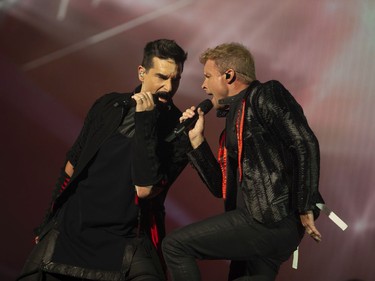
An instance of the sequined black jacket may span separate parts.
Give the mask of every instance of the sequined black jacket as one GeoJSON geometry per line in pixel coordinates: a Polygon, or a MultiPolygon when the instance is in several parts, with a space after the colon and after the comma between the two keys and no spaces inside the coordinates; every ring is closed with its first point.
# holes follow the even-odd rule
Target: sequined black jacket
{"type": "MultiPolygon", "coordinates": [[[[223,189],[230,196],[239,183],[246,207],[253,218],[262,223],[270,223],[278,221],[292,213],[304,213],[310,210],[316,211],[315,203],[323,201],[318,189],[319,177],[319,146],[318,141],[308,124],[301,107],[288,91],[277,81],[270,81],[263,84],[258,81],[250,83],[243,100],[237,101],[243,103],[244,111],[240,110],[237,120],[242,120],[242,128],[241,139],[237,142],[242,145],[242,152],[237,156],[241,159],[237,168],[241,173],[239,181],[235,183],[226,180],[226,174],[222,175],[222,167],[231,163],[227,162],[221,166],[212,152],[207,142],[203,142],[199,147],[188,154],[190,160],[209,189],[216,197],[223,198],[223,189]]],[[[227,211],[235,208],[235,201],[225,199],[225,207],[227,211]]],[[[232,124],[239,128],[238,124],[232,124]]]]}

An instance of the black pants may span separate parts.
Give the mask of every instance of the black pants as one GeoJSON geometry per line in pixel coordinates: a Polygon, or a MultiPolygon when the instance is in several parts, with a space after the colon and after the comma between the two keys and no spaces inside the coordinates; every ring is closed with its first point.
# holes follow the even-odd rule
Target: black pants
{"type": "MultiPolygon", "coordinates": [[[[164,281],[165,279],[162,267],[159,262],[159,258],[157,255],[157,253],[153,247],[151,242],[147,239],[140,243],[137,247],[132,258],[131,262],[130,267],[125,277],[125,281],[164,281]]],[[[18,281],[82,281],[88,279],[77,278],[69,276],[58,274],[43,272],[35,270],[29,274],[23,274],[18,281]]],[[[26,263],[32,263],[32,267],[38,266],[40,262],[40,256],[35,254],[35,258],[31,256],[26,263]]],[[[25,264],[26,268],[30,268],[29,264],[25,264]]]]}
{"type": "Polygon", "coordinates": [[[264,225],[250,219],[246,210],[235,210],[186,226],[171,233],[163,240],[163,249],[164,257],[173,280],[178,281],[190,281],[201,280],[196,260],[212,260],[223,259],[232,260],[228,280],[235,280],[270,281],[275,279],[281,264],[288,259],[299,244],[304,234],[304,229],[297,215],[292,215],[277,223],[270,225],[264,225]]]}

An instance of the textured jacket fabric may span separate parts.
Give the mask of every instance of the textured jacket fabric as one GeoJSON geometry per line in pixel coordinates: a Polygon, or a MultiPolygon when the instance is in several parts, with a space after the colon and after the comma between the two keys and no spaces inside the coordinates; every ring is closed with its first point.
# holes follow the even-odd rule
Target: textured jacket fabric
{"type": "MultiPolygon", "coordinates": [[[[301,107],[287,90],[277,81],[269,81],[263,84],[258,81],[253,81],[250,85],[241,103],[243,109],[239,112],[236,121],[240,120],[241,124],[232,124],[238,132],[240,127],[242,131],[236,135],[241,137],[237,142],[243,146],[240,150],[238,167],[240,183],[226,182],[226,175],[222,175],[221,167],[206,141],[188,154],[192,163],[211,192],[217,197],[223,197],[223,190],[230,196],[239,185],[247,209],[253,218],[262,223],[270,223],[279,221],[292,213],[304,213],[311,210],[316,211],[316,202],[324,202],[318,190],[319,176],[319,144],[305,117],[301,107]]],[[[225,199],[225,207],[227,211],[236,208],[232,201],[225,199]]],[[[224,166],[231,163],[225,162],[224,166]]]]}
{"type": "MultiPolygon", "coordinates": [[[[147,112],[138,112],[134,115],[135,123],[129,125],[134,127],[134,150],[132,154],[142,157],[133,157],[132,177],[134,185],[152,185],[164,189],[161,193],[152,199],[140,200],[139,204],[142,216],[140,223],[143,231],[150,235],[157,233],[155,243],[157,247],[165,235],[164,219],[165,215],[164,202],[168,190],[187,163],[186,149],[190,147],[186,135],[176,139],[172,142],[163,141],[178,123],[181,113],[174,104],[170,103],[167,107],[147,112]],[[149,172],[137,172],[141,169],[149,172]]],[[[130,111],[132,93],[125,94],[121,93],[110,93],[99,98],[90,109],[85,120],[84,125],[77,139],[67,154],[66,161],[70,161],[74,167],[73,177],[69,181],[63,170],[54,190],[51,206],[47,213],[45,220],[37,231],[37,235],[48,232],[46,228],[52,225],[51,221],[56,217],[77,186],[89,164],[101,146],[119,127],[130,111]]],[[[124,274],[120,272],[103,272],[99,269],[92,270],[82,269],[55,263],[50,260],[44,262],[43,268],[47,271],[57,273],[68,273],[73,276],[98,280],[122,280],[124,274]]],[[[124,263],[129,263],[129,254],[131,259],[131,250],[143,241],[129,239],[129,244],[125,250],[124,263]]]]}

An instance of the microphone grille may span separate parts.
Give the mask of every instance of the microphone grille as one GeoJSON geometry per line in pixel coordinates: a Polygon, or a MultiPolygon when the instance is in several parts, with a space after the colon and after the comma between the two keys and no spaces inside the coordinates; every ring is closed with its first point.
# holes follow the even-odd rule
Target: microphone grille
{"type": "Polygon", "coordinates": [[[212,109],[213,105],[211,100],[209,99],[207,99],[203,101],[197,106],[197,108],[201,108],[201,109],[205,114],[209,112],[212,109]]]}

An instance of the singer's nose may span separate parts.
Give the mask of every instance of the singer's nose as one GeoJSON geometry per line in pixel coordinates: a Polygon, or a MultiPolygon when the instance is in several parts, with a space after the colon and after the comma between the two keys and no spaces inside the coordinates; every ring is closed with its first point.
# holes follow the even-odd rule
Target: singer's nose
{"type": "Polygon", "coordinates": [[[172,88],[172,83],[171,79],[167,79],[167,81],[166,79],[163,86],[163,90],[166,92],[171,92],[172,88]]]}
{"type": "Polygon", "coordinates": [[[206,80],[207,79],[205,79],[202,84],[201,87],[204,91],[206,88],[205,84],[206,80]]]}

